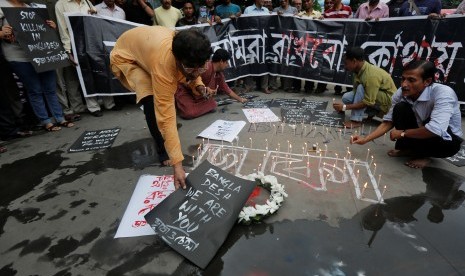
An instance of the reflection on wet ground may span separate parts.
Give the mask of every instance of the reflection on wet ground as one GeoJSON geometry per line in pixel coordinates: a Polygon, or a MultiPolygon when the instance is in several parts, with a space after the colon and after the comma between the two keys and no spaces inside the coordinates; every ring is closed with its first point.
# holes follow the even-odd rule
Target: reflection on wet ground
{"type": "MultiPolygon", "coordinates": [[[[25,206],[9,209],[10,203],[23,196],[33,197],[36,203],[42,203],[66,194],[72,196],[79,191],[60,192],[58,187],[90,174],[97,175],[109,169],[127,169],[139,170],[157,164],[156,152],[152,139],[144,139],[94,153],[88,161],[82,161],[72,165],[65,165],[67,160],[62,151],[43,153],[2,166],[0,172],[2,184],[0,188],[0,243],[4,244],[4,227],[9,219],[14,219],[23,225],[24,235],[7,248],[1,246],[0,259],[7,255],[16,261],[1,262],[0,275],[21,275],[20,270],[24,258],[35,258],[41,262],[53,262],[56,275],[78,275],[71,270],[77,267],[91,274],[123,275],[343,275],[454,275],[465,274],[465,240],[462,235],[465,231],[464,177],[439,168],[425,168],[422,172],[423,181],[426,185],[425,192],[406,196],[387,198],[384,204],[373,204],[361,210],[350,219],[340,219],[338,227],[329,226],[323,214],[320,220],[297,219],[243,226],[236,224],[215,257],[204,271],[200,270],[185,259],[171,273],[162,273],[160,269],[170,265],[160,261],[156,267],[154,260],[172,250],[155,236],[113,240],[120,214],[111,214],[112,226],[93,227],[78,236],[62,233],[62,237],[31,232],[37,222],[58,223],[65,219],[69,220],[70,214],[74,210],[99,207],[100,203],[80,198],[67,202],[52,214],[45,215],[40,208],[25,206]],[[42,183],[46,177],[57,171],[61,172],[47,183],[42,183]],[[25,168],[34,168],[23,174],[17,174],[25,168]],[[29,193],[39,188],[35,196],[29,193]],[[82,252],[85,245],[91,249],[82,252]]],[[[97,221],[101,218],[90,218],[97,221]]]]}

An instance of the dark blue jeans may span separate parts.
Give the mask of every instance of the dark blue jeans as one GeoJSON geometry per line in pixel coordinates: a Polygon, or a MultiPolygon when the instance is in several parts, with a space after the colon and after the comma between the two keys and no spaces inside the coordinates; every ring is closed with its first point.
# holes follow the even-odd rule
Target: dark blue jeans
{"type": "Polygon", "coordinates": [[[13,71],[20,79],[25,86],[30,103],[34,113],[43,125],[51,123],[51,120],[47,111],[47,105],[56,122],[60,122],[64,121],[63,111],[58,101],[56,93],[56,78],[55,71],[53,70],[40,73],[37,73],[31,63],[27,62],[9,62],[13,71]]]}

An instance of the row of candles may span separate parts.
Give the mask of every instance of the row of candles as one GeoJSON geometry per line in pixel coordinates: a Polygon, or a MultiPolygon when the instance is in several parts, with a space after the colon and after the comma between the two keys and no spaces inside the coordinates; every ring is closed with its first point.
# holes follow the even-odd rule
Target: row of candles
{"type": "MultiPolygon", "coordinates": [[[[277,144],[276,150],[276,154],[273,158],[281,157],[281,153],[286,157],[286,160],[293,155],[300,155],[302,162],[305,156],[307,156],[307,167],[310,163],[309,160],[310,156],[309,152],[315,152],[319,158],[318,167],[320,168],[323,157],[328,159],[328,145],[324,143],[324,150],[319,147],[318,143],[312,145],[312,149],[308,151],[308,144],[304,143],[302,147],[302,154],[294,153],[292,151],[292,143],[287,139],[287,152],[281,152],[281,147],[280,143],[277,144]]],[[[370,154],[370,150],[368,147],[365,161],[369,170],[373,169],[372,174],[374,176],[376,175],[377,165],[374,161],[374,156],[370,154]]],[[[265,149],[267,153],[263,155],[263,162],[258,164],[257,171],[260,171],[265,163],[265,159],[269,150],[269,144],[268,139],[265,139],[265,149]]],[[[343,174],[345,174],[347,161],[351,159],[352,155],[348,146],[346,154],[343,158],[343,174]]],[[[198,148],[198,163],[199,165],[202,149],[205,144],[205,140],[204,138],[198,148]]],[[[335,163],[332,165],[333,169],[333,175],[339,159],[338,153],[335,153],[335,158],[331,157],[331,159],[335,159],[335,163]]],[[[236,136],[236,145],[231,141],[231,148],[241,149],[239,146],[239,140],[236,136]]],[[[224,156],[223,152],[224,142],[221,140],[220,151],[220,160],[224,156]]],[[[367,183],[365,184],[360,194],[360,198],[363,198],[366,189],[367,183]]],[[[360,172],[357,168],[357,172],[355,176],[356,181],[359,181],[360,172]]],[[[253,149],[253,138],[249,138],[250,145],[250,149],[253,149]]],[[[381,174],[379,174],[377,183],[380,188],[381,174]]],[[[290,168],[293,162],[298,162],[292,160],[288,162],[288,168],[290,168]]],[[[210,147],[207,157],[207,159],[210,159],[211,151],[210,147]]],[[[380,198],[384,195],[387,187],[385,186],[380,198]]],[[[353,170],[358,162],[356,159],[352,162],[354,163],[353,170]]],[[[232,154],[228,154],[225,156],[235,155],[234,151],[232,154]]],[[[323,162],[323,166],[327,166],[326,162],[323,162]]],[[[239,159],[240,161],[242,158],[242,153],[239,159]]],[[[210,143],[209,138],[206,143],[210,143]]],[[[246,149],[243,145],[242,149],[246,149]]],[[[192,156],[194,165],[194,157],[192,156]]],[[[233,165],[236,169],[236,164],[233,165]]]]}

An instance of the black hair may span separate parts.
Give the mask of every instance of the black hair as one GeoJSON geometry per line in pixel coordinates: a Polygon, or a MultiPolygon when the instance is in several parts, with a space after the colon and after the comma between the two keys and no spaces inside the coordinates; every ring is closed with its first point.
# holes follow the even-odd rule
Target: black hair
{"type": "Polygon", "coordinates": [[[228,61],[231,57],[231,56],[229,52],[225,50],[220,48],[221,49],[216,50],[213,55],[211,60],[213,61],[211,62],[228,61]]]}
{"type": "Polygon", "coordinates": [[[179,31],[173,38],[172,47],[172,51],[175,58],[187,67],[196,67],[204,65],[205,63],[210,57],[212,53],[211,44],[209,40],[206,35],[200,32],[195,28],[190,28],[188,29],[179,31]]]}
{"type": "Polygon", "coordinates": [[[364,59],[364,52],[363,48],[359,47],[354,47],[347,49],[345,54],[345,58],[353,60],[353,59],[361,61],[365,60],[364,59]]]}
{"type": "Polygon", "coordinates": [[[196,7],[193,1],[191,0],[186,0],[183,5],[183,8],[185,4],[190,3],[192,5],[193,9],[193,14],[195,17],[196,11],[196,7]]]}
{"type": "Polygon", "coordinates": [[[413,60],[406,65],[404,66],[403,71],[415,70],[416,69],[421,68],[423,71],[421,75],[422,79],[425,80],[429,78],[431,78],[433,83],[434,81],[435,83],[435,74],[437,70],[433,63],[431,61],[421,60],[413,60]]]}

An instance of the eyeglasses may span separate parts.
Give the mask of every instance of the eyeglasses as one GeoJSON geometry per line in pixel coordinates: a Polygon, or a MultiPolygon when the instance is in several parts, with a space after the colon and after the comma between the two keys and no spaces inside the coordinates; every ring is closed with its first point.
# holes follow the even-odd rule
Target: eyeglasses
{"type": "Polygon", "coordinates": [[[207,71],[207,63],[204,64],[203,67],[193,67],[195,68],[186,67],[181,63],[183,69],[186,73],[191,74],[195,72],[201,74],[207,71]]]}

